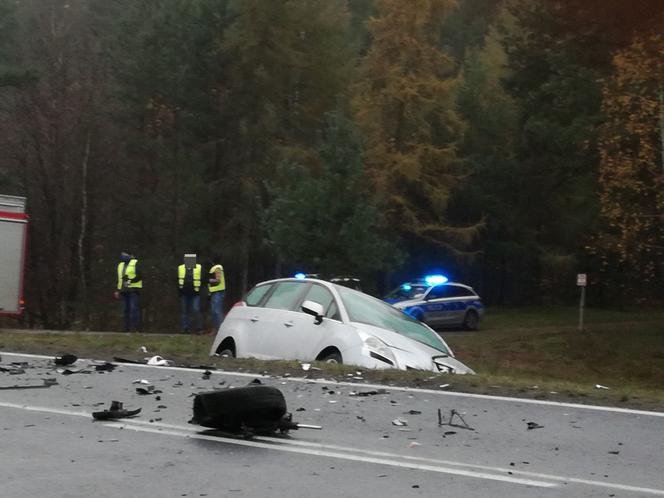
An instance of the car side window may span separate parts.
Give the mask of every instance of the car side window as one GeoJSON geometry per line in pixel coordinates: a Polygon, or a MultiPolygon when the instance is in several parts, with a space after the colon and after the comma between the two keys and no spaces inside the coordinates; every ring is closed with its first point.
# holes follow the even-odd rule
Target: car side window
{"type": "Polygon", "coordinates": [[[267,284],[265,285],[260,285],[255,287],[246,295],[245,299],[245,303],[249,306],[258,306],[260,302],[272,286],[272,284],[267,284]]]}
{"type": "Polygon", "coordinates": [[[453,286],[449,286],[449,297],[469,297],[473,296],[473,293],[467,289],[463,287],[453,286]]]}
{"type": "Polygon", "coordinates": [[[263,306],[263,307],[267,308],[289,310],[293,309],[294,306],[302,292],[303,288],[302,282],[287,281],[287,282],[276,283],[274,289],[263,306]]]}
{"type": "Polygon", "coordinates": [[[313,284],[305,296],[303,300],[308,300],[316,302],[322,305],[325,311],[324,316],[328,318],[332,318],[338,320],[340,319],[337,306],[334,298],[331,292],[321,285],[313,284]]]}
{"type": "Polygon", "coordinates": [[[427,296],[426,300],[445,298],[450,297],[449,286],[445,285],[438,285],[440,286],[433,287],[427,296]]]}

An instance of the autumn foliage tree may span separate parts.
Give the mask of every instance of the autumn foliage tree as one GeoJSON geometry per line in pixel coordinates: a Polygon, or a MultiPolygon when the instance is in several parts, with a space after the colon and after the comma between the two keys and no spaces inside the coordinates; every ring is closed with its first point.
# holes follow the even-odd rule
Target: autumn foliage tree
{"type": "Polygon", "coordinates": [[[616,53],[614,59],[615,73],[605,84],[603,96],[603,110],[606,115],[606,122],[600,131],[600,197],[602,212],[609,228],[599,237],[599,249],[606,269],[613,256],[622,265],[632,283],[640,281],[647,285],[659,282],[664,274],[664,44],[664,38],[659,33],[637,37],[629,47],[616,53]]]}
{"type": "Polygon", "coordinates": [[[418,0],[410,2],[399,0],[380,0],[376,3],[378,14],[367,22],[373,43],[361,64],[361,72],[354,103],[357,120],[366,138],[365,162],[377,192],[384,202],[386,223],[406,236],[422,239],[457,254],[465,249],[477,233],[477,227],[461,227],[452,225],[446,217],[446,211],[455,187],[463,177],[462,163],[456,151],[464,130],[464,124],[454,108],[459,81],[453,60],[440,49],[442,23],[455,5],[452,0],[418,0]]]}

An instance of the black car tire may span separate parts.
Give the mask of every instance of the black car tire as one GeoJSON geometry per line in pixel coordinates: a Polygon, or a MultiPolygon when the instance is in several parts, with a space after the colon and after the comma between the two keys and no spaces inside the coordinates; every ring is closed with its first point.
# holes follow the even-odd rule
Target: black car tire
{"type": "Polygon", "coordinates": [[[479,317],[478,313],[474,310],[470,310],[466,313],[463,324],[463,328],[467,330],[477,330],[479,327],[479,317]]]}
{"type": "Polygon", "coordinates": [[[322,357],[320,361],[322,361],[328,363],[332,363],[341,364],[343,363],[341,354],[337,352],[331,352],[322,357]]]}
{"type": "Polygon", "coordinates": [[[275,430],[287,410],[285,398],[279,389],[269,386],[256,385],[252,386],[210,392],[198,394],[194,399],[194,416],[190,422],[206,427],[235,432],[246,430],[253,430],[258,432],[275,430]]]}

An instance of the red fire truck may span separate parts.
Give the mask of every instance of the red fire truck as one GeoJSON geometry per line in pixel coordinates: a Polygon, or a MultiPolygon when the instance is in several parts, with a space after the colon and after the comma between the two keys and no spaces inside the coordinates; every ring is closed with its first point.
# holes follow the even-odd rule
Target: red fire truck
{"type": "Polygon", "coordinates": [[[0,195],[0,315],[13,316],[20,315],[23,311],[23,290],[24,272],[26,260],[28,220],[25,210],[26,201],[24,197],[0,195]]]}

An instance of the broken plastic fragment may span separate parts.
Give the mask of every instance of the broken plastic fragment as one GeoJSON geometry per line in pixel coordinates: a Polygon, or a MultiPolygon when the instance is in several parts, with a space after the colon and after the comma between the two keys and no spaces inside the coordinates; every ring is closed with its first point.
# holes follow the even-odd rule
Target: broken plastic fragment
{"type": "Polygon", "coordinates": [[[527,422],[527,429],[530,430],[542,428],[545,426],[539,424],[535,422],[527,422]]]}
{"type": "Polygon", "coordinates": [[[398,418],[392,421],[392,425],[399,426],[406,426],[408,425],[407,420],[406,420],[398,418]]]}
{"type": "Polygon", "coordinates": [[[141,412],[141,408],[134,410],[127,410],[123,408],[123,403],[116,401],[112,401],[110,409],[102,411],[97,412],[93,412],[92,415],[95,420],[109,420],[130,417],[134,416],[141,412]]]}
{"type": "Polygon", "coordinates": [[[301,364],[302,370],[306,371],[310,370],[311,366],[311,364],[309,363],[303,363],[301,364]]]}
{"type": "Polygon", "coordinates": [[[608,387],[600,384],[596,384],[595,387],[597,389],[602,389],[606,390],[611,389],[608,387]]]}
{"type": "Polygon", "coordinates": [[[67,366],[72,364],[76,362],[78,358],[75,355],[71,354],[65,354],[63,355],[54,357],[54,361],[55,365],[63,366],[67,366]]]}
{"type": "Polygon", "coordinates": [[[157,355],[147,359],[147,364],[153,366],[171,366],[175,363],[170,360],[167,360],[160,356],[157,355]]]}

